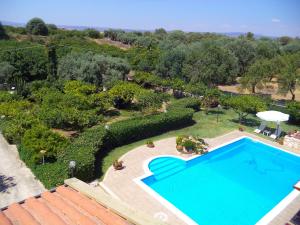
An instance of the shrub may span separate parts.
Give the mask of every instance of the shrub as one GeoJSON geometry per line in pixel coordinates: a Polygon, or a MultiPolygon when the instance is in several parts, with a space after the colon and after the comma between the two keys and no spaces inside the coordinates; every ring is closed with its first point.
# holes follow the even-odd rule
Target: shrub
{"type": "Polygon", "coordinates": [[[126,82],[118,82],[114,87],[109,90],[109,93],[113,100],[116,107],[118,108],[127,107],[132,103],[134,96],[142,90],[137,84],[126,82]]]}
{"type": "Polygon", "coordinates": [[[93,38],[100,38],[100,32],[94,29],[86,29],[85,31],[88,37],[93,38]]]}
{"type": "Polygon", "coordinates": [[[11,102],[15,100],[19,100],[20,98],[19,96],[14,93],[12,94],[7,91],[0,91],[0,100],[1,104],[3,102],[11,102]]]}
{"type": "Polygon", "coordinates": [[[32,105],[29,101],[23,100],[18,101],[14,100],[13,101],[5,102],[0,103],[0,115],[4,115],[7,117],[11,118],[16,116],[21,113],[25,113],[24,112],[29,110],[32,106],[32,105]]]}
{"type": "Polygon", "coordinates": [[[28,160],[36,164],[40,162],[43,155],[39,152],[42,150],[47,151],[44,155],[45,159],[49,159],[51,161],[56,160],[56,157],[58,152],[63,150],[68,144],[68,143],[67,139],[58,134],[53,132],[47,128],[41,125],[32,128],[26,131],[25,132],[21,142],[23,147],[28,151],[28,155],[30,156],[28,160]]]}
{"type": "Polygon", "coordinates": [[[151,148],[155,147],[155,146],[152,140],[147,140],[146,143],[147,147],[151,148]]]}
{"type": "Polygon", "coordinates": [[[169,98],[170,97],[166,94],[160,93],[160,94],[149,91],[143,91],[138,94],[137,95],[137,104],[138,108],[142,111],[155,111],[161,107],[163,102],[168,100],[169,98]]]}
{"type": "Polygon", "coordinates": [[[286,108],[287,110],[287,112],[290,116],[290,121],[297,124],[300,124],[300,103],[298,102],[293,101],[288,103],[286,108]]]}
{"type": "Polygon", "coordinates": [[[41,124],[40,122],[34,115],[25,113],[21,113],[10,119],[5,119],[3,122],[2,127],[2,131],[4,136],[9,143],[14,143],[16,144],[20,143],[21,139],[23,136],[26,130],[30,129],[34,126],[37,126],[41,124]]]}
{"type": "MultiPolygon", "coordinates": [[[[65,88],[67,93],[63,93],[55,89],[43,88],[39,89],[38,91],[33,93],[33,98],[42,103],[38,111],[38,117],[43,121],[50,127],[61,128],[81,129],[84,127],[91,126],[97,123],[102,118],[97,115],[97,111],[99,112],[105,109],[100,107],[106,107],[106,103],[101,106],[100,101],[104,99],[98,93],[96,97],[93,94],[89,96],[84,94],[84,92],[88,92],[88,93],[93,91],[92,85],[85,85],[81,88],[75,88],[73,84],[72,87],[66,85],[65,88]],[[98,105],[97,107],[95,103],[98,105]]],[[[107,101],[105,98],[105,102],[107,101]]]]}
{"type": "Polygon", "coordinates": [[[76,166],[74,174],[77,178],[84,180],[89,180],[93,178],[94,174],[95,155],[97,151],[101,149],[106,138],[106,129],[102,126],[92,128],[88,129],[84,132],[77,138],[62,152],[58,156],[58,160],[63,163],[68,164],[72,160],[76,161],[76,166]]]}
{"type": "Polygon", "coordinates": [[[20,157],[32,171],[37,178],[42,182],[47,189],[49,189],[63,184],[65,179],[67,179],[69,175],[68,172],[68,164],[60,162],[56,162],[41,164],[35,164],[35,163],[31,161],[31,159],[30,150],[29,152],[22,144],[18,146],[18,149],[20,157]]]}
{"type": "Polygon", "coordinates": [[[196,146],[194,142],[191,140],[187,140],[183,142],[182,145],[183,146],[189,151],[193,151],[194,150],[196,146]]]}
{"type": "Polygon", "coordinates": [[[120,161],[116,160],[113,162],[113,166],[115,170],[120,170],[124,168],[123,161],[120,161]]]}
{"type": "Polygon", "coordinates": [[[68,164],[66,164],[58,162],[53,162],[55,163],[47,163],[43,165],[42,164],[32,168],[32,170],[35,175],[44,185],[47,189],[48,189],[64,184],[64,180],[69,178],[68,168],[68,164]]]}
{"type": "Polygon", "coordinates": [[[196,110],[194,111],[198,111],[200,110],[201,100],[196,98],[183,98],[181,99],[180,99],[176,101],[171,105],[170,105],[168,109],[173,109],[177,108],[175,109],[182,108],[190,108],[196,110]]]}

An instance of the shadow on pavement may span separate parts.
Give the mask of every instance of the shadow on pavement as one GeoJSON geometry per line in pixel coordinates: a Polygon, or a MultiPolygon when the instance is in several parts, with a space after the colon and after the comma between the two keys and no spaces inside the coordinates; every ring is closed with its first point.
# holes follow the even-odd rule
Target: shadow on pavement
{"type": "Polygon", "coordinates": [[[8,177],[4,175],[0,174],[0,193],[9,193],[9,188],[16,186],[16,182],[15,184],[14,179],[13,177],[8,177]]]}

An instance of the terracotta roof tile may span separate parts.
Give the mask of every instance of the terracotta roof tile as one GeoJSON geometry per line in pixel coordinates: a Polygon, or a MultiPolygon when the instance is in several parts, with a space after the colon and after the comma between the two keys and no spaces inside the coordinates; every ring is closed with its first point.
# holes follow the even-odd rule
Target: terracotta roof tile
{"type": "Polygon", "coordinates": [[[0,211],[0,224],[4,225],[71,225],[75,224],[82,225],[126,225],[130,224],[124,219],[95,201],[69,187],[61,186],[53,192],[46,191],[40,196],[30,198],[21,203],[15,203],[1,210],[0,211]]]}
{"type": "Polygon", "coordinates": [[[21,206],[21,204],[14,203],[8,207],[7,211],[9,214],[8,218],[10,218],[12,223],[14,224],[27,225],[39,225],[38,221],[36,221],[34,217],[26,210],[21,206]]]}
{"type": "Polygon", "coordinates": [[[79,208],[80,207],[92,215],[95,216],[101,220],[104,224],[111,225],[122,225],[127,224],[125,221],[118,216],[113,213],[109,211],[104,207],[92,200],[78,192],[77,192],[70,188],[62,186],[59,186],[56,191],[63,196],[75,203],[78,203],[79,208]]]}
{"type": "Polygon", "coordinates": [[[10,221],[4,213],[0,211],[0,219],[1,225],[12,225],[11,221],[10,221]]]}
{"type": "Polygon", "coordinates": [[[56,195],[50,193],[50,192],[46,192],[42,194],[42,198],[46,200],[52,205],[61,211],[67,216],[75,223],[79,224],[80,225],[94,225],[95,223],[88,217],[83,214],[78,210],[73,207],[69,204],[64,201],[63,199],[56,195]]]}

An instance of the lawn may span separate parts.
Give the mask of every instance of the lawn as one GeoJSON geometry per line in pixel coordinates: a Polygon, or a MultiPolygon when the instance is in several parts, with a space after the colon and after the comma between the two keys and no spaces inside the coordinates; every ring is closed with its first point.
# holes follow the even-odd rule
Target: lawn
{"type": "MultiPolygon", "coordinates": [[[[210,138],[218,136],[227,133],[236,129],[240,126],[236,121],[238,115],[232,110],[210,110],[208,114],[204,114],[206,113],[202,111],[194,113],[194,118],[195,124],[191,126],[185,128],[164,133],[164,134],[149,138],[154,141],[183,134],[188,135],[196,135],[205,138],[210,138]]],[[[101,170],[100,175],[101,173],[100,179],[103,179],[103,177],[108,168],[111,166],[113,161],[120,158],[124,154],[129,151],[139,146],[144,145],[147,139],[145,139],[133,143],[116,148],[112,150],[103,158],[100,170],[101,170]]],[[[243,125],[246,131],[253,133],[254,128],[260,125],[260,120],[254,115],[249,115],[247,119],[243,125]]],[[[285,123],[281,123],[282,131],[286,132],[297,129],[299,130],[300,126],[293,125],[285,123]]],[[[275,123],[268,123],[268,127],[275,128],[275,123]]],[[[262,135],[259,135],[267,138],[269,138],[262,135]]]]}

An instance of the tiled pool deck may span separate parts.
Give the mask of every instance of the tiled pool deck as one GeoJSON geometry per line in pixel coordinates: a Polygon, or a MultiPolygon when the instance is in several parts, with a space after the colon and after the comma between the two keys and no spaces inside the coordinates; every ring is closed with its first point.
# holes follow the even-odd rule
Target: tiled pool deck
{"type": "MultiPolygon", "coordinates": [[[[185,224],[181,219],[158,201],[142,189],[134,180],[135,178],[143,176],[145,172],[143,168],[145,160],[161,155],[171,155],[189,158],[194,155],[187,155],[178,153],[176,149],[176,138],[173,137],[154,142],[155,146],[154,148],[149,148],[145,146],[141,146],[136,148],[122,156],[121,160],[124,161],[125,169],[119,171],[115,171],[114,168],[110,167],[106,174],[102,183],[100,184],[115,197],[120,199],[132,207],[145,212],[149,215],[161,219],[170,224],[178,225],[185,224]]],[[[263,141],[268,144],[296,153],[300,154],[300,152],[289,148],[270,140],[265,139],[256,135],[249,133],[237,131],[234,131],[215,138],[208,138],[204,140],[209,143],[210,148],[214,148],[222,144],[244,136],[252,137],[263,141]]],[[[300,195],[294,200],[286,208],[271,221],[268,225],[283,225],[290,220],[293,216],[300,208],[300,195]]]]}

